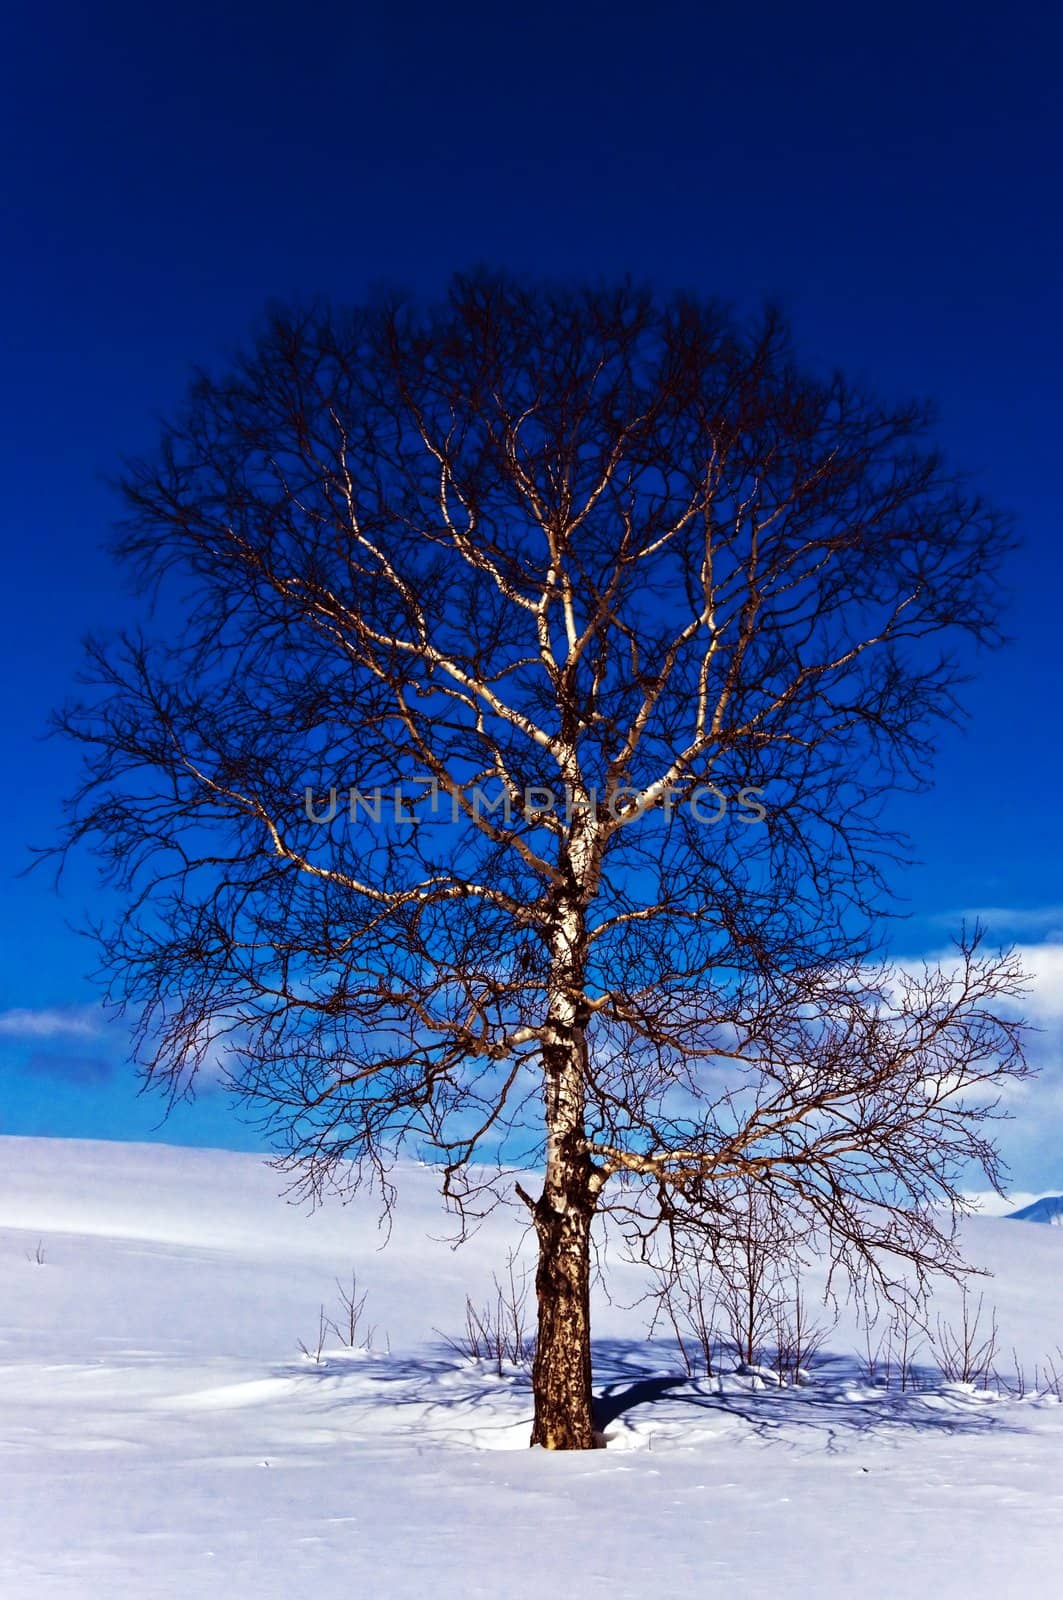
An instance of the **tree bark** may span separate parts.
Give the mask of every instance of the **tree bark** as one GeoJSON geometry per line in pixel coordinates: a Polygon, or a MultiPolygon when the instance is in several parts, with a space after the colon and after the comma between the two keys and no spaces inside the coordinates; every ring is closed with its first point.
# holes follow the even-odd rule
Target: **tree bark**
{"type": "Polygon", "coordinates": [[[542,1044],[546,1138],[546,1170],[542,1194],[531,1206],[537,1232],[539,1254],[536,1281],[538,1325],[533,1374],[534,1416],[531,1444],[549,1449],[580,1450],[594,1448],[590,1327],[590,1239],[593,1216],[603,1181],[587,1150],[586,1121],[588,1007],[586,989],[588,947],[586,917],[600,863],[601,842],[593,799],[585,788],[575,749],[581,714],[574,689],[574,665],[561,674],[563,761],[567,801],[573,803],[570,831],[561,857],[562,885],[554,897],[547,990],[548,1025],[542,1044]]]}
{"type": "Polygon", "coordinates": [[[590,1449],[595,1445],[592,1405],[589,1288],[591,1224],[602,1180],[586,1150],[585,1104],[586,1086],[585,919],[578,892],[561,900],[557,909],[550,989],[550,1031],[542,1047],[547,1135],[546,1170],[543,1191],[532,1207],[539,1247],[537,1275],[538,1331],[533,1380],[535,1414],[531,1442],[549,1449],[590,1449]]]}
{"type": "Polygon", "coordinates": [[[544,1190],[534,1209],[539,1248],[536,1288],[538,1305],[538,1335],[533,1369],[534,1419],[531,1443],[550,1449],[580,1450],[593,1448],[596,1442],[593,1419],[590,1332],[590,1231],[595,1206],[585,1156],[572,1150],[558,1150],[549,1163],[544,1190]]]}

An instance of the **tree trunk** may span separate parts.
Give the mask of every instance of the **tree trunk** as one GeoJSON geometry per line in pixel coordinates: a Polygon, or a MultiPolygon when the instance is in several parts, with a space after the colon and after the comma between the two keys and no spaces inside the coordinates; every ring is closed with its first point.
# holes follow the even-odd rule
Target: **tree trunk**
{"type": "Polygon", "coordinates": [[[567,1162],[562,1152],[548,1168],[545,1189],[534,1209],[539,1248],[536,1286],[538,1305],[538,1336],[533,1370],[534,1420],[531,1442],[549,1449],[588,1450],[596,1445],[592,1407],[589,1286],[590,1282],[590,1234],[594,1203],[588,1188],[585,1159],[567,1162]]]}
{"type": "Polygon", "coordinates": [[[568,886],[556,901],[548,991],[549,1029],[543,1041],[544,1107],[547,1136],[545,1181],[542,1194],[532,1206],[539,1246],[537,1275],[538,1331],[533,1373],[534,1419],[531,1443],[550,1449],[583,1450],[596,1444],[592,1408],[590,1324],[590,1229],[603,1178],[586,1150],[587,1010],[585,988],[587,951],[585,909],[596,844],[592,808],[584,803],[574,819],[567,863],[568,886]]]}

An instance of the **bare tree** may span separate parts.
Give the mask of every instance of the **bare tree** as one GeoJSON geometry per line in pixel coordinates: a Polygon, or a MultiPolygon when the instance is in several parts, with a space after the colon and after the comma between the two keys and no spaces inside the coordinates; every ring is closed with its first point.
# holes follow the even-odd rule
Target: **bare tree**
{"type": "Polygon", "coordinates": [[[154,457],[127,469],[120,554],[159,595],[169,643],[134,637],[90,649],[87,693],[60,720],[85,745],[87,777],[72,805],[67,844],[90,839],[126,909],[99,932],[112,1001],[129,1008],[146,1077],[180,1095],[207,1062],[224,1069],[301,1184],[387,1182],[397,1151],[410,1145],[442,1164],[447,1195],[468,1214],[504,1191],[482,1171],[542,1164],[542,1188],[522,1190],[539,1242],[534,1443],[591,1447],[590,1245],[593,1216],[608,1205],[636,1237],[663,1224],[711,1225],[749,1180],[824,1233],[841,1264],[887,1278],[898,1258],[920,1271],[959,1269],[949,1215],[967,1162],[999,1177],[985,1122],[1001,1084],[1024,1069],[1009,1004],[1021,974],[967,936],[945,967],[891,972],[878,964],[890,869],[904,854],[880,812],[893,787],[925,781],[935,725],[955,712],[958,641],[995,639],[1006,523],[928,449],[923,407],[884,404],[844,379],[802,372],[777,314],[748,324],[714,303],[630,289],[533,288],[481,274],[455,281],[443,303],[424,309],[395,299],[348,311],[277,312],[228,374],[201,376],[154,457]]]}

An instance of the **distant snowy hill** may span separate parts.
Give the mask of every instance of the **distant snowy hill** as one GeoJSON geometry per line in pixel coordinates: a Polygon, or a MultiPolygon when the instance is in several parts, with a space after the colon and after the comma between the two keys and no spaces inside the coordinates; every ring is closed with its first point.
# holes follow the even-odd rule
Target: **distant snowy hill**
{"type": "Polygon", "coordinates": [[[1008,1219],[1058,1226],[1063,1226],[1063,1196],[1046,1196],[1010,1214],[1008,1219]]]}

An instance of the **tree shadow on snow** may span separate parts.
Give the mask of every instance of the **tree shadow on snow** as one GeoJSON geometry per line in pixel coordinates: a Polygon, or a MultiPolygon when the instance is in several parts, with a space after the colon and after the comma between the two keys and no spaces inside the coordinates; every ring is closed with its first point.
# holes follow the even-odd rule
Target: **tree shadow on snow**
{"type": "Polygon", "coordinates": [[[818,1357],[806,1383],[781,1385],[760,1383],[724,1362],[718,1375],[689,1377],[684,1373],[661,1373],[672,1358],[671,1347],[644,1342],[616,1340],[595,1343],[595,1377],[612,1376],[595,1398],[595,1421],[600,1432],[634,1411],[654,1408],[659,1419],[670,1423],[691,1420],[692,1410],[735,1417],[761,1437],[788,1434],[793,1440],[819,1434],[829,1451],[841,1436],[873,1433],[984,1434],[994,1430],[1022,1431],[1013,1409],[1003,1416],[1003,1402],[936,1381],[928,1371],[917,1374],[918,1388],[878,1387],[861,1378],[855,1359],[826,1354],[818,1357]]]}
{"type": "MultiPolygon", "coordinates": [[[[743,1425],[753,1436],[791,1446],[817,1442],[829,1452],[849,1438],[872,1434],[981,1435],[994,1430],[1023,1431],[1016,1407],[954,1386],[948,1389],[925,1372],[918,1390],[876,1387],[861,1377],[855,1358],[821,1354],[806,1383],[778,1387],[724,1366],[719,1375],[690,1377],[676,1370],[673,1345],[652,1341],[595,1341],[595,1427],[601,1434],[623,1419],[638,1431],[647,1423],[696,1434],[700,1414],[707,1427],[727,1417],[743,1425]]],[[[388,1415],[398,1427],[440,1424],[445,1430],[469,1428],[480,1434],[531,1424],[530,1373],[512,1367],[499,1374],[490,1361],[475,1361],[443,1347],[438,1354],[328,1353],[319,1361],[291,1362],[275,1372],[300,1378],[314,1393],[314,1408],[388,1415]]]]}

